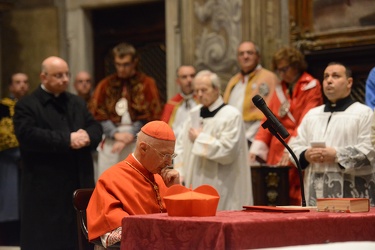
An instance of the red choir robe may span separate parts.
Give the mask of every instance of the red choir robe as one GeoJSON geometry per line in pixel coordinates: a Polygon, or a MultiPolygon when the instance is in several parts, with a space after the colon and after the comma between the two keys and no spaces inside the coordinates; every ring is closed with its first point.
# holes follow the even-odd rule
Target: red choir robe
{"type": "MultiPolygon", "coordinates": [[[[269,108],[288,131],[290,136],[284,140],[287,142],[293,137],[297,136],[297,129],[305,114],[312,108],[321,105],[323,101],[321,89],[321,86],[318,80],[314,78],[305,71],[298,80],[293,89],[292,97],[289,93],[287,85],[285,82],[281,82],[281,86],[276,89],[269,103],[269,108]],[[278,97],[278,92],[280,90],[290,104],[289,111],[291,115],[280,116],[279,111],[282,104],[280,100],[280,91],[278,97]]],[[[280,161],[284,153],[285,148],[278,139],[271,134],[268,129],[266,130],[261,127],[256,134],[255,139],[251,147],[250,152],[256,154],[265,160],[270,165],[275,165],[280,161]]],[[[290,189],[289,191],[290,203],[294,205],[301,205],[300,182],[297,169],[293,167],[289,172],[289,183],[290,189]]],[[[262,124],[267,120],[263,117],[262,124]]],[[[292,166],[291,162],[289,165],[292,166]]]]}
{"type": "Polygon", "coordinates": [[[118,78],[116,74],[111,75],[102,80],[97,86],[93,94],[89,107],[95,119],[99,121],[110,120],[115,124],[121,123],[121,116],[116,113],[115,106],[119,99],[123,97],[127,99],[128,103],[128,108],[131,119],[133,122],[141,120],[150,121],[160,119],[161,109],[161,105],[157,86],[154,79],[138,71],[134,76],[127,80],[118,78]]]}
{"type": "Polygon", "coordinates": [[[163,112],[161,116],[161,120],[167,123],[171,126],[172,126],[174,120],[174,116],[177,110],[183,102],[184,100],[181,94],[179,93],[178,93],[167,102],[164,107],[163,112]]]}
{"type": "MultiPolygon", "coordinates": [[[[159,189],[161,199],[165,194],[167,188],[160,175],[151,173],[142,166],[131,153],[125,160],[118,163],[107,170],[102,174],[97,183],[87,208],[87,214],[88,232],[89,240],[95,239],[121,226],[122,220],[125,216],[133,215],[157,213],[161,212],[154,188],[145,178],[126,163],[126,161],[136,168],[148,178],[156,183],[159,189]]],[[[164,200],[163,203],[163,212],[166,212],[164,200]]]]}

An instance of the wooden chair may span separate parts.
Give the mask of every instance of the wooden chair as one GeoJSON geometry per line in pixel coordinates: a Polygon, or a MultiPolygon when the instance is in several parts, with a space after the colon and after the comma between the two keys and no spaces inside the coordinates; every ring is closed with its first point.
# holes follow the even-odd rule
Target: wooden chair
{"type": "Polygon", "coordinates": [[[95,189],[91,188],[87,188],[85,189],[78,189],[74,191],[73,196],[73,204],[76,211],[77,219],[78,241],[79,246],[79,250],[86,250],[90,249],[90,250],[94,249],[94,244],[97,244],[101,245],[100,239],[99,242],[95,242],[91,243],[88,240],[88,233],[87,226],[86,209],[87,207],[93,191],[95,189]]]}
{"type": "MultiPolygon", "coordinates": [[[[99,246],[104,249],[101,243],[100,239],[98,239],[91,241],[88,240],[88,233],[87,224],[86,209],[94,189],[92,188],[86,188],[84,189],[78,189],[74,191],[73,196],[73,204],[76,211],[77,217],[78,240],[79,246],[79,250],[90,250],[94,249],[94,245],[99,246]]],[[[106,249],[120,249],[120,243],[118,243],[106,249]]]]}

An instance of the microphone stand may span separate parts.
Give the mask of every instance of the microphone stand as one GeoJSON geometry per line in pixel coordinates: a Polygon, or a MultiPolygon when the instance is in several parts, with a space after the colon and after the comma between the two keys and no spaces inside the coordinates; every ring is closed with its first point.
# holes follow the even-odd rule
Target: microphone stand
{"type": "Polygon", "coordinates": [[[304,186],[302,173],[302,169],[300,165],[299,161],[294,153],[291,149],[280,136],[276,131],[272,125],[272,121],[271,123],[269,120],[268,118],[262,125],[263,128],[265,129],[269,128],[268,129],[271,133],[273,135],[282,143],[292,156],[297,165],[298,172],[301,189],[301,195],[302,207],[306,207],[306,202],[304,190],[304,186]]]}

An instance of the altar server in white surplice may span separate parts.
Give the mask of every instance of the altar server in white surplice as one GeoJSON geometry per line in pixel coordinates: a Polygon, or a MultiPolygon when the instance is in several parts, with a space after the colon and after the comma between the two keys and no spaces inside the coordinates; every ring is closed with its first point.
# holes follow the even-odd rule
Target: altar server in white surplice
{"type": "Polygon", "coordinates": [[[219,192],[220,198],[218,210],[235,210],[242,209],[242,205],[252,205],[253,201],[252,195],[251,176],[247,153],[248,150],[244,127],[241,114],[237,109],[229,105],[225,105],[220,94],[220,81],[218,75],[207,70],[203,70],[196,75],[193,82],[194,88],[194,92],[200,104],[192,109],[176,142],[176,150],[177,156],[174,162],[174,166],[180,173],[183,178],[186,187],[191,187],[194,189],[201,185],[206,184],[213,186],[219,192]]]}
{"type": "Polygon", "coordinates": [[[373,117],[373,111],[368,107],[351,99],[350,95],[353,82],[350,69],[339,63],[329,63],[324,72],[323,89],[327,100],[326,104],[312,109],[305,115],[298,129],[298,136],[289,144],[301,163],[301,167],[305,170],[304,185],[307,205],[314,206],[317,198],[361,198],[365,197],[370,199],[371,206],[375,206],[375,153],[371,143],[371,125],[373,117]]]}

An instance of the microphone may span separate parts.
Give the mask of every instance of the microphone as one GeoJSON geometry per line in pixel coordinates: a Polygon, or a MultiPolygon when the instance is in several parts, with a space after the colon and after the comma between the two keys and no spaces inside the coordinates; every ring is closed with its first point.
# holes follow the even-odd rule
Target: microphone
{"type": "Polygon", "coordinates": [[[269,121],[274,130],[284,139],[288,137],[289,135],[288,131],[285,128],[275,116],[272,112],[268,107],[263,98],[259,95],[255,95],[252,99],[253,102],[256,107],[263,112],[263,113],[269,121]]]}
{"type": "Polygon", "coordinates": [[[258,109],[260,109],[267,118],[267,121],[262,124],[263,129],[264,128],[268,128],[272,135],[274,135],[285,147],[289,152],[293,158],[296,163],[298,171],[300,184],[301,186],[301,195],[302,207],[306,207],[306,202],[305,198],[303,180],[302,169],[299,161],[294,153],[291,149],[283,139],[284,139],[289,136],[288,132],[285,128],[275,116],[270,109],[269,109],[264,100],[261,96],[257,95],[255,95],[252,99],[253,102],[258,109]]]}

